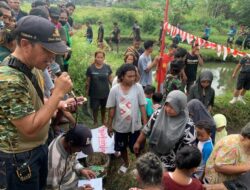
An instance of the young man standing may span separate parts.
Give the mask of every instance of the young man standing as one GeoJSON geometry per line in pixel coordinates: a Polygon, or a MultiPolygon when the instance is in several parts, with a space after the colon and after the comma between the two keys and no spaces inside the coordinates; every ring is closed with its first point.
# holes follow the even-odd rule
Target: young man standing
{"type": "Polygon", "coordinates": [[[10,7],[11,7],[14,12],[14,15],[17,22],[20,18],[21,18],[28,15],[27,14],[27,13],[21,10],[20,7],[20,0],[8,0],[8,3],[10,7]]]}
{"type": "Polygon", "coordinates": [[[240,71],[239,76],[238,76],[236,88],[233,95],[234,96],[232,100],[229,102],[232,104],[236,103],[236,101],[239,101],[243,103],[243,104],[247,104],[246,103],[243,98],[244,94],[245,96],[246,91],[250,89],[250,59],[249,57],[245,57],[241,59],[241,60],[236,66],[233,73],[232,77],[233,79],[236,78],[236,75],[240,69],[240,71]]]}
{"type": "Polygon", "coordinates": [[[117,54],[119,51],[120,35],[120,28],[118,27],[118,23],[116,22],[114,22],[113,27],[113,31],[111,32],[110,45],[112,50],[113,50],[112,43],[113,41],[116,45],[117,54]]]}
{"type": "Polygon", "coordinates": [[[134,35],[133,36],[133,40],[141,40],[140,31],[140,27],[137,21],[135,21],[132,28],[132,32],[130,36],[134,35]]]}
{"type": "Polygon", "coordinates": [[[11,9],[8,5],[7,3],[3,2],[0,1],[0,10],[2,14],[2,20],[4,24],[5,27],[9,27],[11,26],[11,22],[12,18],[11,9]]]}
{"type": "Polygon", "coordinates": [[[198,65],[202,66],[204,62],[202,57],[200,53],[198,44],[193,44],[192,47],[191,52],[188,52],[186,56],[185,65],[185,73],[187,78],[186,87],[186,92],[189,93],[190,88],[194,83],[196,79],[198,65]]]}
{"type": "Polygon", "coordinates": [[[87,42],[90,44],[92,43],[93,39],[93,31],[91,26],[89,22],[86,22],[86,26],[87,28],[85,36],[86,35],[87,42]]]}
{"type": "Polygon", "coordinates": [[[135,55],[136,59],[133,64],[133,66],[134,64],[137,68],[138,66],[139,57],[143,54],[144,50],[142,47],[140,47],[141,42],[140,39],[134,39],[133,41],[133,45],[128,47],[124,54],[125,56],[127,53],[131,53],[135,55]]]}
{"type": "Polygon", "coordinates": [[[136,67],[131,64],[123,64],[119,69],[118,78],[120,82],[111,89],[106,106],[109,110],[109,118],[107,126],[109,135],[112,136],[114,130],[115,134],[115,151],[120,151],[124,164],[119,171],[126,173],[129,163],[128,155],[127,151],[127,147],[129,147],[131,152],[133,152],[133,147],[140,133],[142,126],[141,120],[144,126],[147,121],[145,107],[146,102],[144,93],[142,88],[140,84],[136,83],[136,67]]]}
{"type": "Polygon", "coordinates": [[[233,48],[233,44],[235,36],[237,32],[237,30],[235,26],[233,25],[231,26],[230,27],[228,34],[227,32],[228,37],[227,42],[227,47],[233,48]]]}
{"type": "Polygon", "coordinates": [[[205,24],[204,34],[203,35],[202,39],[207,40],[208,40],[210,36],[211,30],[210,26],[207,24],[205,24]]]}
{"type": "Polygon", "coordinates": [[[155,58],[153,62],[152,63],[151,55],[153,51],[153,48],[154,42],[150,40],[148,42],[147,40],[144,44],[145,51],[144,52],[139,58],[138,65],[138,69],[140,76],[140,84],[144,87],[148,85],[152,85],[152,69],[157,65],[159,58],[157,57],[155,58]]]}
{"type": "Polygon", "coordinates": [[[99,24],[98,33],[97,41],[98,45],[99,48],[103,49],[104,47],[103,41],[104,37],[104,29],[103,25],[101,21],[99,21],[98,24],[99,24]]]}
{"type": "Polygon", "coordinates": [[[72,28],[74,23],[72,16],[75,9],[76,8],[74,4],[70,2],[66,4],[66,9],[69,15],[68,19],[68,23],[69,23],[72,28]]]}

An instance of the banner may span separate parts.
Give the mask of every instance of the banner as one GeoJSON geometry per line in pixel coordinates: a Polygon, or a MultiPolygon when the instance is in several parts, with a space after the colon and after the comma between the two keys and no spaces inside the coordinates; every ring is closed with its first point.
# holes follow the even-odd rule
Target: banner
{"type": "Polygon", "coordinates": [[[175,37],[176,35],[180,35],[183,43],[186,40],[188,44],[192,44],[190,43],[194,42],[196,43],[201,47],[209,49],[212,49],[216,51],[218,56],[221,56],[223,53],[223,60],[227,60],[226,59],[228,55],[232,55],[233,57],[237,57],[237,56],[241,57],[248,56],[250,57],[250,54],[248,54],[245,52],[240,51],[236,49],[232,49],[223,45],[217,44],[213,42],[207,41],[201,38],[189,33],[182,30],[172,25],[167,22],[164,23],[164,28],[171,37],[175,37]]]}

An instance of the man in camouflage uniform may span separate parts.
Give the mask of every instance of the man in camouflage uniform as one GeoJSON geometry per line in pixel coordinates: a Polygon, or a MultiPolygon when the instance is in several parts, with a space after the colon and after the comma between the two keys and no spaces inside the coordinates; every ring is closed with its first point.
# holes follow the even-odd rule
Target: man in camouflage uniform
{"type": "Polygon", "coordinates": [[[175,60],[170,63],[170,74],[167,74],[165,79],[164,84],[163,102],[165,102],[167,96],[171,91],[176,90],[180,90],[184,92],[184,87],[181,80],[180,79],[180,74],[182,69],[183,61],[177,60],[175,60]]]}
{"type": "Polygon", "coordinates": [[[47,138],[50,119],[58,107],[60,101],[66,93],[70,91],[72,87],[72,83],[70,78],[66,72],[62,74],[55,83],[54,92],[45,104],[43,101],[43,95],[36,79],[31,71],[34,67],[43,71],[54,59],[56,54],[63,54],[67,52],[67,48],[62,42],[54,25],[47,20],[43,18],[35,16],[28,16],[20,19],[15,30],[17,42],[17,47],[5,65],[0,67],[0,189],[15,190],[40,190],[45,189],[48,168],[48,149],[45,143],[47,138]]]}

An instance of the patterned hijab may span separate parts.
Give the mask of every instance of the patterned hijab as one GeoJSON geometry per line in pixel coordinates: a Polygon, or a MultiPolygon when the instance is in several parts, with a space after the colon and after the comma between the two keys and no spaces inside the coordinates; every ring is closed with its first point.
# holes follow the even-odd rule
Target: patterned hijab
{"type": "Polygon", "coordinates": [[[217,114],[212,118],[214,118],[216,126],[217,129],[223,127],[224,127],[221,131],[217,131],[216,133],[215,140],[215,144],[221,139],[226,136],[227,136],[226,125],[227,127],[227,121],[226,117],[222,114],[217,114]]]}
{"type": "Polygon", "coordinates": [[[186,95],[182,92],[178,90],[174,90],[169,93],[164,104],[169,103],[177,113],[177,116],[168,116],[165,110],[165,106],[163,106],[158,116],[157,117],[153,127],[152,132],[149,138],[149,143],[151,146],[154,152],[158,154],[168,154],[175,146],[183,136],[185,131],[185,127],[188,120],[188,113],[186,108],[187,106],[187,99],[186,95]]]}
{"type": "Polygon", "coordinates": [[[197,99],[193,99],[189,101],[187,105],[188,111],[190,114],[190,116],[194,123],[196,123],[201,120],[207,121],[208,122],[210,126],[215,126],[215,123],[213,118],[207,110],[201,101],[197,99]]]}

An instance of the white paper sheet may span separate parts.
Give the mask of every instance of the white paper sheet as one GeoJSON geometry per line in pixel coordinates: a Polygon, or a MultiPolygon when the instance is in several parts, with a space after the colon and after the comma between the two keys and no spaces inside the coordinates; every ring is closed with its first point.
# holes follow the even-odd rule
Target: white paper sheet
{"type": "Polygon", "coordinates": [[[101,126],[101,127],[94,129],[91,130],[92,134],[92,145],[94,152],[101,152],[107,154],[111,154],[115,153],[114,146],[114,134],[111,139],[110,137],[109,137],[107,132],[107,128],[105,126],[101,126]]]}
{"type": "Polygon", "coordinates": [[[76,159],[77,158],[78,159],[85,158],[89,155],[87,155],[82,152],[78,152],[77,155],[76,159]]]}
{"type": "Polygon", "coordinates": [[[78,187],[83,186],[88,184],[92,186],[93,189],[94,187],[94,190],[103,190],[103,178],[94,178],[96,179],[86,180],[79,180],[78,183],[78,187]]]}
{"type": "MultiPolygon", "coordinates": [[[[105,126],[101,126],[101,127],[94,129],[91,130],[92,135],[92,139],[91,141],[94,152],[101,152],[107,154],[111,154],[115,153],[114,146],[114,134],[111,139],[110,137],[109,137],[107,132],[107,128],[105,126]]],[[[77,159],[84,158],[88,156],[81,152],[80,152],[78,153],[77,154],[77,159]]]]}

